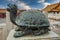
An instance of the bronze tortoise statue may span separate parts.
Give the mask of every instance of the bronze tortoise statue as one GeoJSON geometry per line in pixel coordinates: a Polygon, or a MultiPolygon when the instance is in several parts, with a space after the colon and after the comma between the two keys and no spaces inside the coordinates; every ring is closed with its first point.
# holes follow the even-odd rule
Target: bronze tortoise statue
{"type": "Polygon", "coordinates": [[[7,9],[10,13],[10,19],[12,23],[16,25],[19,29],[15,30],[16,32],[14,35],[14,37],[19,37],[29,34],[31,34],[36,36],[41,35],[48,32],[50,29],[49,28],[50,24],[47,18],[44,14],[39,11],[35,10],[29,10],[21,12],[18,16],[16,16],[18,8],[17,7],[15,4],[8,4],[8,8],[7,9]]]}

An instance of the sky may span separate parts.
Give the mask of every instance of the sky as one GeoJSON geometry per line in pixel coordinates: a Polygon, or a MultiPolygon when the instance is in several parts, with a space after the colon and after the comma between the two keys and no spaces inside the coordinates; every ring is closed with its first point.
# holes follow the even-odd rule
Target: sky
{"type": "Polygon", "coordinates": [[[36,10],[34,9],[42,10],[43,9],[48,5],[54,4],[60,2],[60,0],[0,0],[0,9],[5,9],[9,6],[7,6],[9,3],[14,4],[16,4],[18,8],[18,9],[22,9],[27,10],[31,9],[36,10]]]}

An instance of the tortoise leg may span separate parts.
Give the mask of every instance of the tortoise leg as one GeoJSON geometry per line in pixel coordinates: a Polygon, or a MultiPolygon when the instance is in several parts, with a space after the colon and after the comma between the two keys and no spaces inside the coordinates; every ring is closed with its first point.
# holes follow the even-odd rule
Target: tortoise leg
{"type": "Polygon", "coordinates": [[[48,29],[42,28],[38,28],[38,30],[37,31],[33,31],[33,35],[38,36],[40,35],[48,32],[48,29]]]}
{"type": "Polygon", "coordinates": [[[21,37],[25,35],[25,32],[21,31],[17,31],[16,33],[15,31],[14,37],[16,38],[21,37]]]}
{"type": "Polygon", "coordinates": [[[15,39],[16,38],[26,35],[27,29],[26,27],[25,29],[24,29],[21,31],[16,31],[14,35],[15,39]]]}
{"type": "Polygon", "coordinates": [[[39,31],[40,33],[40,29],[35,27],[33,28],[31,28],[31,34],[33,35],[37,35],[35,36],[40,35],[39,31]]]}

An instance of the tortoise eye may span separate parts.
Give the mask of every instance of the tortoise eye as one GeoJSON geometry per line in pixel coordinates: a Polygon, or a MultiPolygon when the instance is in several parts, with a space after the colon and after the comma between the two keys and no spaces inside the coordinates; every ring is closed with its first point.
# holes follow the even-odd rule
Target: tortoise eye
{"type": "Polygon", "coordinates": [[[10,8],[7,8],[7,11],[10,11],[10,8]]]}

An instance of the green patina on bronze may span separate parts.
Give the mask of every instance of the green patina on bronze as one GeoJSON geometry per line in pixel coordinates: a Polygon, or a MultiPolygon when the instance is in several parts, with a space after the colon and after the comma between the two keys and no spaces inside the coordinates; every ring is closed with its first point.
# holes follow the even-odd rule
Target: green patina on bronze
{"type": "Polygon", "coordinates": [[[47,18],[44,14],[39,11],[36,10],[28,10],[28,11],[25,11],[19,14],[16,18],[17,8],[15,4],[9,4],[9,8],[7,10],[10,12],[10,15],[11,17],[10,18],[12,20],[12,23],[13,23],[18,26],[20,29],[19,29],[20,31],[16,31],[16,33],[14,34],[14,37],[20,37],[29,34],[35,35],[35,36],[41,35],[48,32],[49,31],[49,26],[50,26],[50,24],[47,18]],[[12,16],[11,15],[12,15],[12,16]],[[14,17],[15,17],[15,18],[14,17]]]}

